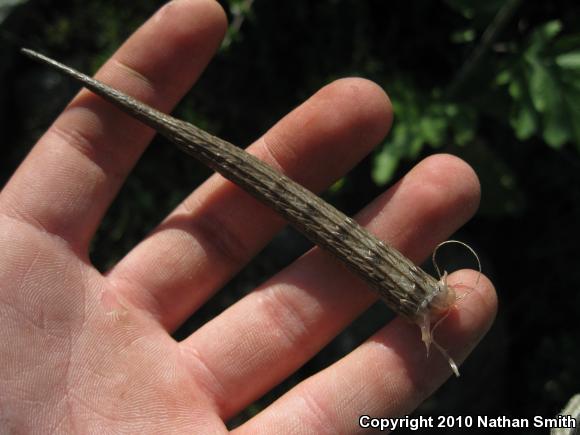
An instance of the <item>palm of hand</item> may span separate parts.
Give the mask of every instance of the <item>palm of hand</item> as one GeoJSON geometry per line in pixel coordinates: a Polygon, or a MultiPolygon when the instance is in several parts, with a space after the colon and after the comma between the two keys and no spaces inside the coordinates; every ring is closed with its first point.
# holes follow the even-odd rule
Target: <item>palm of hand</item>
{"type": "Polygon", "coordinates": [[[3,409],[9,409],[0,421],[17,432],[35,422],[43,430],[50,428],[67,433],[106,432],[123,428],[135,433],[165,433],[173,423],[186,429],[188,420],[197,418],[191,411],[192,403],[204,403],[204,395],[183,363],[179,348],[166,332],[149,316],[118,299],[108,280],[75,254],[61,239],[41,232],[27,224],[4,217],[1,222],[2,245],[11,247],[0,254],[1,273],[3,285],[0,309],[0,327],[5,333],[1,370],[3,409]]]}

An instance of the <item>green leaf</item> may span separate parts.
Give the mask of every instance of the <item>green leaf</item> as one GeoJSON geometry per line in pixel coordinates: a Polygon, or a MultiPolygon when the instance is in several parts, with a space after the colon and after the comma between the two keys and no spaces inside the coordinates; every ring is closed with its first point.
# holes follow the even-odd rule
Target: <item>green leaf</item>
{"type": "Polygon", "coordinates": [[[425,143],[424,138],[417,134],[411,138],[409,147],[408,148],[408,153],[404,156],[407,157],[412,158],[416,158],[422,150],[425,143]]]}
{"type": "Polygon", "coordinates": [[[570,52],[559,55],[555,59],[556,64],[560,67],[565,69],[580,70],[580,51],[573,51],[575,52],[570,52]]]}
{"type": "Polygon", "coordinates": [[[452,42],[458,44],[462,44],[471,42],[475,40],[476,34],[475,30],[472,28],[468,28],[452,33],[450,38],[452,42]]]}
{"type": "Polygon", "coordinates": [[[519,100],[523,98],[524,94],[524,87],[521,81],[517,80],[514,80],[510,82],[508,87],[508,91],[511,97],[515,100],[519,100]]]}
{"type": "Polygon", "coordinates": [[[500,86],[506,85],[512,81],[513,77],[511,70],[507,69],[503,69],[496,77],[495,83],[500,86]]]}
{"type": "Polygon", "coordinates": [[[544,126],[543,137],[547,144],[554,148],[559,149],[567,142],[571,140],[572,136],[571,127],[565,105],[561,94],[554,95],[550,108],[544,113],[542,119],[544,126]]]}
{"type": "Polygon", "coordinates": [[[403,80],[397,80],[391,83],[389,91],[394,110],[394,123],[390,135],[374,158],[372,176],[373,180],[380,185],[384,184],[392,178],[400,161],[404,159],[411,160],[418,157],[426,145],[431,147],[436,148],[453,141],[457,144],[463,145],[473,140],[475,135],[476,110],[468,103],[459,104],[442,101],[442,91],[438,88],[432,88],[427,95],[416,84],[403,80]]]}
{"type": "Polygon", "coordinates": [[[562,29],[562,24],[560,20],[552,20],[543,25],[539,30],[546,38],[547,39],[552,39],[559,34],[562,29]]]}
{"type": "Polygon", "coordinates": [[[371,173],[373,181],[378,185],[383,185],[389,182],[392,178],[398,165],[400,158],[392,145],[387,143],[383,147],[374,159],[373,164],[372,173],[371,173]]]}
{"type": "Polygon", "coordinates": [[[333,183],[329,189],[330,194],[336,194],[340,192],[343,188],[346,182],[346,177],[342,177],[333,183]]]}
{"type": "Polygon", "coordinates": [[[537,28],[533,33],[531,37],[532,45],[537,44],[545,43],[551,40],[561,32],[562,28],[562,24],[560,20],[553,20],[548,22],[547,22],[537,28]]]}
{"type": "Polygon", "coordinates": [[[425,142],[437,147],[442,145],[444,141],[448,123],[446,119],[440,116],[433,116],[425,115],[421,120],[419,126],[421,134],[425,142]]]}
{"type": "Polygon", "coordinates": [[[548,68],[547,68],[541,63],[536,61],[531,64],[529,84],[529,90],[531,98],[535,108],[539,112],[545,112],[550,105],[550,101],[554,99],[554,97],[557,92],[557,85],[548,68]]]}
{"type": "Polygon", "coordinates": [[[562,97],[562,84],[552,69],[539,62],[536,62],[531,65],[530,88],[530,96],[533,102],[535,109],[542,114],[543,130],[543,137],[547,144],[555,148],[559,148],[570,139],[571,135],[570,127],[564,104],[562,97]]]}
{"type": "Polygon", "coordinates": [[[560,148],[571,139],[571,135],[570,126],[567,120],[563,115],[563,110],[557,111],[550,111],[543,117],[544,125],[543,137],[547,144],[556,149],[560,148]]]}
{"type": "Polygon", "coordinates": [[[536,113],[531,105],[524,102],[522,102],[512,115],[510,119],[510,123],[515,132],[517,138],[521,140],[529,139],[532,135],[536,133],[538,128],[537,117],[536,113]]]}
{"type": "Polygon", "coordinates": [[[476,121],[477,117],[475,111],[470,107],[462,107],[461,109],[457,108],[454,115],[450,118],[449,123],[450,127],[453,132],[453,138],[456,145],[463,146],[475,139],[476,129],[476,121]]]}

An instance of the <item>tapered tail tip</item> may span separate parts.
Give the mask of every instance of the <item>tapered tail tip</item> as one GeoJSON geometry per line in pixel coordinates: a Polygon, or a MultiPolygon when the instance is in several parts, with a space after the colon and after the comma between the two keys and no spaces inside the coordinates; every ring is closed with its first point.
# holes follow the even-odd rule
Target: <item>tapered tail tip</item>
{"type": "Polygon", "coordinates": [[[21,48],[20,50],[22,54],[23,54],[29,58],[38,61],[42,62],[46,64],[54,64],[58,63],[51,59],[46,56],[31,49],[25,48],[21,48]]]}
{"type": "Polygon", "coordinates": [[[24,47],[20,49],[21,53],[31,58],[37,58],[39,55],[40,54],[28,48],[24,48],[24,47]]]}

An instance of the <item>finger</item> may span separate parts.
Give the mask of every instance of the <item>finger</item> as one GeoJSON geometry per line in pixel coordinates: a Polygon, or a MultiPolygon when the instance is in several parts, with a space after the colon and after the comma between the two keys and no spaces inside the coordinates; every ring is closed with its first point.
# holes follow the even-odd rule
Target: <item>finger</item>
{"type": "MultiPolygon", "coordinates": [[[[221,415],[226,418],[236,413],[285,378],[308,360],[376,299],[364,283],[319,249],[313,249],[289,267],[196,332],[181,344],[189,358],[189,363],[200,378],[209,376],[218,387],[210,392],[221,415]]],[[[416,263],[420,263],[438,243],[465,222],[477,208],[479,193],[479,184],[471,168],[459,159],[445,154],[428,158],[419,164],[399,182],[361,212],[357,219],[378,236],[398,249],[416,263]]]]}
{"type": "MultiPolygon", "coordinates": [[[[283,224],[280,217],[236,186],[216,175],[193,193],[163,224],[110,272],[109,278],[132,303],[154,313],[168,330],[175,328],[267,243],[283,224]]],[[[384,92],[373,83],[360,79],[343,79],[326,86],[285,118],[247,150],[253,154],[308,188],[319,191],[346,172],[380,141],[390,126],[391,106],[384,92]]]]}
{"type": "MultiPolygon", "coordinates": [[[[452,373],[445,359],[434,352],[428,359],[417,326],[398,317],[354,351],[333,365],[298,385],[261,413],[239,428],[238,433],[265,433],[270,427],[282,433],[358,433],[363,431],[359,424],[359,418],[364,415],[379,417],[394,417],[407,415],[438,388],[452,373]]],[[[489,328],[495,315],[497,302],[495,292],[491,282],[482,276],[473,292],[456,305],[450,315],[437,330],[437,340],[459,362],[463,361],[489,328]]],[[[452,274],[449,278],[450,283],[475,283],[478,272],[465,270],[452,274]]]]}
{"type": "MultiPolygon", "coordinates": [[[[56,234],[82,250],[86,248],[104,213],[131,169],[153,135],[153,131],[119,111],[96,95],[84,90],[74,99],[39,141],[9,182],[0,197],[0,211],[32,224],[49,233],[56,234]]],[[[203,70],[221,40],[225,27],[224,12],[214,0],[177,0],[167,4],[130,37],[96,75],[99,79],[163,111],[169,110],[190,87],[203,70]]]]}

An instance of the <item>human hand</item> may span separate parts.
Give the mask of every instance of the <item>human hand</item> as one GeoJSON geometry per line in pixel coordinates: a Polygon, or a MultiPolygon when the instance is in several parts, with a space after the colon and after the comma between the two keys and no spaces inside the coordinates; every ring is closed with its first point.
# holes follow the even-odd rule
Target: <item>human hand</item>
{"type": "MultiPolygon", "coordinates": [[[[155,231],[104,276],[89,265],[88,245],[105,211],[154,132],[87,91],[82,91],[41,139],[0,194],[0,328],[6,335],[0,346],[0,425],[16,432],[225,433],[225,422],[298,368],[375,300],[362,282],[316,248],[178,344],[168,335],[269,241],[284,223],[271,211],[216,174],[184,201],[155,231]]],[[[451,374],[444,359],[435,354],[427,360],[417,327],[397,318],[342,360],[304,381],[237,430],[252,433],[353,433],[359,431],[359,415],[394,416],[409,413],[451,374]]],[[[387,97],[376,85],[361,79],[344,79],[328,85],[274,126],[248,150],[314,191],[320,191],[362,158],[387,133],[392,111],[387,97]]],[[[208,0],[179,0],[169,4],[138,30],[97,74],[100,79],[164,111],[169,110],[203,70],[224,35],[225,17],[218,4],[208,0]]],[[[470,217],[478,205],[479,185],[471,168],[452,156],[437,156],[427,159],[359,214],[358,220],[416,262],[470,217]]],[[[474,291],[458,305],[438,331],[438,340],[460,362],[488,328],[496,308],[492,285],[483,277],[474,291]]],[[[476,282],[473,270],[454,273],[449,282],[476,282]]]]}

